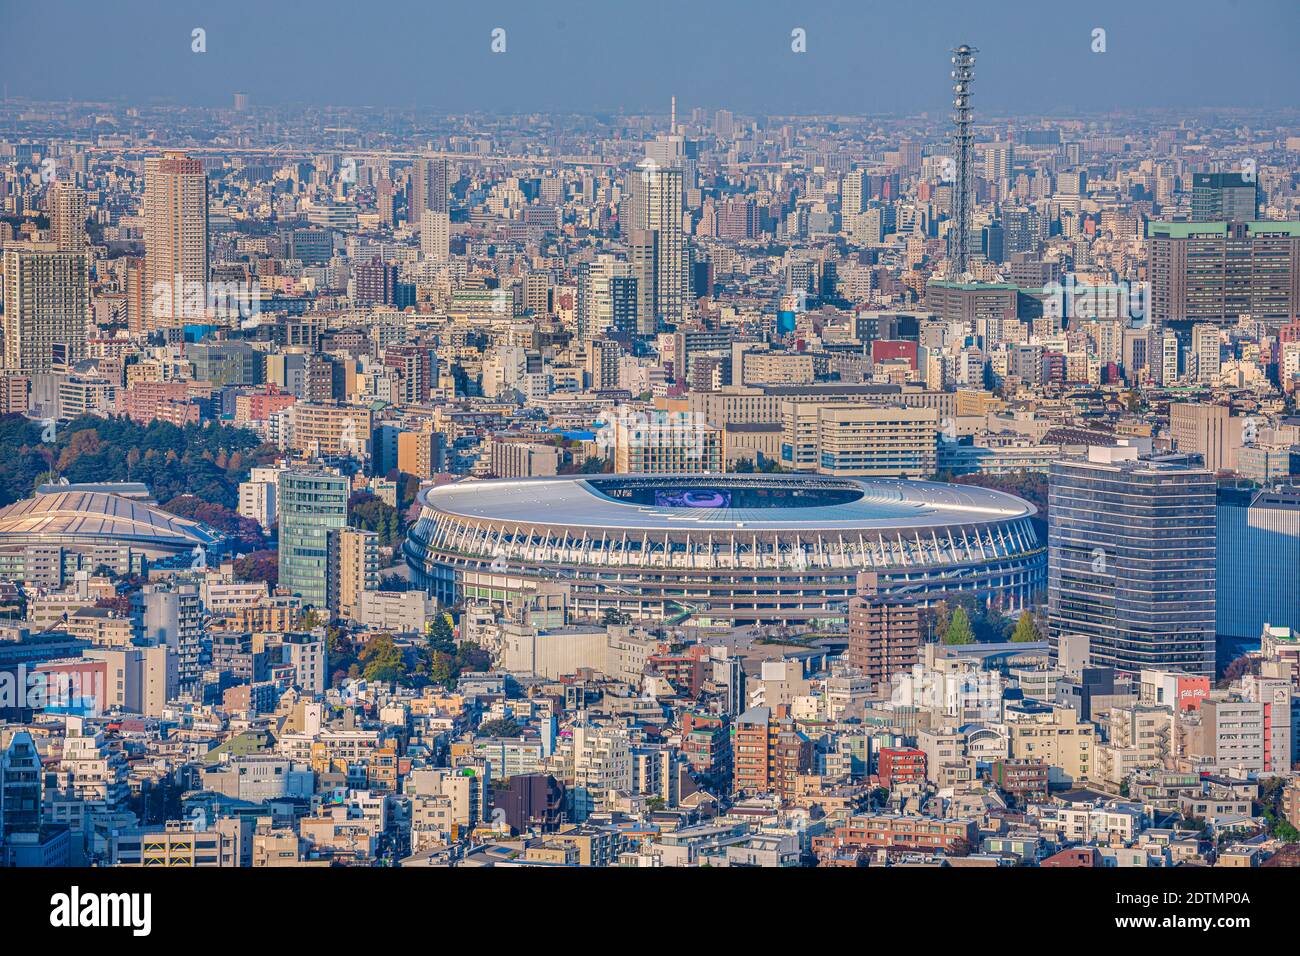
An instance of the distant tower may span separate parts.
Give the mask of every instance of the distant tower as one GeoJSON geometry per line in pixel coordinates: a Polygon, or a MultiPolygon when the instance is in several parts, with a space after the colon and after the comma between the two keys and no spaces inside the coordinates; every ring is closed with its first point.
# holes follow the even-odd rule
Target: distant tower
{"type": "Polygon", "coordinates": [[[972,111],[970,104],[976,49],[964,43],[952,51],[954,104],[954,129],[952,143],[955,153],[955,181],[953,186],[949,243],[950,274],[952,278],[960,277],[968,268],[971,210],[973,146],[972,111]]]}
{"type": "Polygon", "coordinates": [[[142,331],[178,327],[205,317],[209,272],[207,176],[201,161],[178,151],[166,151],[163,155],[146,157],[144,201],[146,279],[143,296],[148,309],[142,331]]]}
{"type": "Polygon", "coordinates": [[[235,112],[245,112],[249,107],[249,94],[242,92],[236,92],[233,94],[234,108],[235,112]]]}
{"type": "Polygon", "coordinates": [[[675,135],[677,131],[676,116],[676,98],[674,94],[671,99],[670,126],[669,135],[675,135]]]}

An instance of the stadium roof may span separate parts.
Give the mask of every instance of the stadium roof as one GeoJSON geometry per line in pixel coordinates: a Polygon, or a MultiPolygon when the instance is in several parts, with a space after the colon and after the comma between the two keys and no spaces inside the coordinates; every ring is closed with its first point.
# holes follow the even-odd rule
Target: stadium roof
{"type": "Polygon", "coordinates": [[[637,475],[567,476],[520,479],[463,481],[424,491],[423,500],[432,509],[471,520],[619,530],[689,530],[716,531],[910,529],[1014,520],[1035,515],[1035,506],[1015,496],[980,487],[899,479],[830,477],[813,475],[732,473],[712,475],[637,475]],[[650,505],[611,498],[598,487],[631,483],[651,488],[722,490],[748,487],[849,490],[862,493],[854,500],[811,506],[690,508],[650,505]]]}
{"type": "Polygon", "coordinates": [[[59,539],[99,539],[132,542],[177,550],[215,543],[217,536],[199,523],[173,515],[143,501],[99,491],[62,489],[43,493],[0,509],[0,546],[17,542],[39,543],[44,539],[56,544],[59,539]]]}

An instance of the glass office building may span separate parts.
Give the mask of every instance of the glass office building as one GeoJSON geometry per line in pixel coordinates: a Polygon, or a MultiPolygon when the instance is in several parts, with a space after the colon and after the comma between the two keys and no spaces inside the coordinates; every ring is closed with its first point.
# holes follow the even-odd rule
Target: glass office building
{"type": "Polygon", "coordinates": [[[329,532],[346,527],[350,480],[343,476],[327,472],[284,471],[280,474],[278,484],[279,557],[279,586],[290,593],[301,596],[307,605],[324,609],[328,603],[329,532]]]}
{"type": "Polygon", "coordinates": [[[1217,631],[1221,641],[1236,649],[1257,645],[1266,624],[1300,629],[1300,487],[1281,486],[1263,489],[1220,489],[1218,496],[1217,519],[1217,631]]]}
{"type": "Polygon", "coordinates": [[[1216,607],[1216,483],[1210,471],[1156,460],[1136,460],[1134,449],[1091,449],[1089,459],[1052,463],[1049,492],[1049,639],[1055,648],[1063,635],[1084,634],[1089,640],[1091,664],[1132,671],[1151,667],[1213,676],[1215,665],[1216,607]]]}

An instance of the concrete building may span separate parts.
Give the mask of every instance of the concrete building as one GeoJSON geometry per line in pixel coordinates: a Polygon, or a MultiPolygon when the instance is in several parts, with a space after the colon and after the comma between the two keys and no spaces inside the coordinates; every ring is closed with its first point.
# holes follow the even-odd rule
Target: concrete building
{"type": "Polygon", "coordinates": [[[1184,331],[1199,321],[1224,326],[1235,324],[1242,315],[1274,326],[1293,321],[1300,312],[1300,222],[1214,222],[1153,222],[1148,224],[1148,256],[1152,321],[1157,327],[1171,326],[1184,331]]]}
{"type": "Polygon", "coordinates": [[[4,358],[6,371],[29,375],[48,373],[58,368],[65,369],[84,358],[90,324],[90,261],[87,253],[62,249],[54,243],[9,243],[3,251],[4,277],[4,358]]]}
{"type": "Polygon", "coordinates": [[[353,620],[359,612],[360,596],[362,592],[377,590],[379,585],[379,536],[375,532],[352,528],[337,528],[329,531],[327,538],[329,553],[327,574],[329,590],[327,605],[331,611],[343,618],[353,620]]]}
{"type": "Polygon", "coordinates": [[[833,405],[810,405],[791,400],[783,405],[783,432],[781,442],[781,464],[799,470],[839,476],[902,477],[920,478],[933,476],[937,468],[938,415],[934,409],[873,407],[859,404],[833,405]]]}
{"type": "MultiPolygon", "coordinates": [[[[1170,407],[1170,431],[1177,450],[1199,455],[1205,468],[1212,472],[1236,471],[1243,438],[1242,418],[1231,416],[1228,406],[1197,403],[1172,403],[1170,407]]],[[[1214,345],[1217,350],[1217,331],[1214,345]]]]}

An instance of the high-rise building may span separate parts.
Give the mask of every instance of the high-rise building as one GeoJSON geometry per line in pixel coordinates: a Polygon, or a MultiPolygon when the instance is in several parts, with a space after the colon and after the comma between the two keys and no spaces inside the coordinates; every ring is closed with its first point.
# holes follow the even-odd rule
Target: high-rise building
{"type": "Polygon", "coordinates": [[[378,181],[376,188],[376,197],[377,209],[381,224],[387,228],[391,228],[397,224],[395,199],[396,191],[393,181],[386,176],[378,181]]]}
{"type": "Polygon", "coordinates": [[[66,367],[84,358],[90,323],[89,258],[85,252],[61,250],[55,243],[19,243],[6,245],[4,249],[4,346],[5,366],[8,371],[22,374],[47,373],[57,366],[66,367]]]}
{"type": "Polygon", "coordinates": [[[718,239],[745,240],[755,238],[758,233],[756,205],[752,199],[740,198],[730,198],[716,204],[716,234],[718,239]]]}
{"type": "Polygon", "coordinates": [[[591,391],[599,391],[617,388],[619,380],[619,361],[623,352],[615,341],[603,340],[587,340],[584,344],[584,360],[585,384],[591,391]]]}
{"type": "Polygon", "coordinates": [[[1217,551],[1216,604],[1216,629],[1219,637],[1243,646],[1258,641],[1266,626],[1284,627],[1300,633],[1300,517],[1300,487],[1277,487],[1262,489],[1223,488],[1218,494],[1216,522],[1217,551]]]}
{"type": "Polygon", "coordinates": [[[299,260],[305,265],[327,265],[333,256],[333,235],[328,229],[295,229],[290,235],[290,249],[291,257],[299,260]]]}
{"type": "Polygon", "coordinates": [[[350,483],[345,476],[323,471],[302,471],[286,470],[280,474],[277,497],[279,517],[279,584],[282,589],[303,598],[305,604],[317,608],[329,607],[329,534],[346,526],[350,483]]]}
{"type": "Polygon", "coordinates": [[[379,538],[377,533],[353,528],[342,528],[328,532],[329,562],[328,576],[329,592],[328,605],[331,611],[344,618],[353,619],[359,609],[362,592],[377,590],[379,585],[379,538]]]}
{"type": "Polygon", "coordinates": [[[145,222],[145,330],[177,327],[206,317],[209,270],[207,177],[200,161],[177,151],[167,151],[161,156],[147,157],[145,161],[145,192],[143,209],[145,222]]]}
{"type": "Polygon", "coordinates": [[[733,739],[733,791],[739,794],[773,792],[785,799],[793,797],[796,777],[811,768],[812,744],[788,717],[780,716],[769,707],[757,706],[747,710],[736,718],[733,739]]]}
{"type": "Polygon", "coordinates": [[[1300,314],[1300,222],[1236,221],[1150,223],[1148,227],[1148,257],[1150,288],[1150,318],[1157,326],[1172,325],[1186,332],[1195,322],[1233,326],[1242,315],[1249,315],[1252,320],[1274,326],[1294,321],[1300,314]]]}
{"type": "Polygon", "coordinates": [[[397,437],[397,458],[396,467],[402,472],[423,480],[431,479],[442,467],[443,434],[430,431],[400,431],[397,437]]]}
{"type": "Polygon", "coordinates": [[[846,655],[848,662],[870,680],[873,688],[878,688],[900,672],[910,671],[917,662],[922,636],[920,602],[867,593],[851,598],[849,605],[849,641],[846,655]]]}
{"type": "Polygon", "coordinates": [[[383,261],[380,257],[376,256],[368,263],[358,264],[354,270],[354,288],[353,297],[356,303],[366,305],[392,305],[396,303],[399,274],[398,266],[383,261]]]}
{"type": "Polygon", "coordinates": [[[1014,162],[1014,149],[1012,144],[1008,139],[988,144],[985,151],[984,178],[992,183],[1001,183],[1009,178],[1014,162]]]}
{"type": "Polygon", "coordinates": [[[866,207],[866,187],[865,180],[868,172],[862,168],[851,170],[842,177],[841,184],[841,215],[847,225],[848,217],[862,213],[866,207]]]}
{"type": "Polygon", "coordinates": [[[424,258],[436,262],[446,262],[450,257],[450,221],[448,213],[425,209],[420,218],[420,238],[421,252],[424,258]]]}
{"type": "Polygon", "coordinates": [[[1049,638],[1056,649],[1064,636],[1083,635],[1089,640],[1091,664],[1135,672],[1148,667],[1212,675],[1215,667],[1215,583],[1216,579],[1215,484],[1212,472],[1156,460],[1137,460],[1135,448],[1090,448],[1087,460],[1065,460],[1052,463],[1049,484],[1049,638]]]}
{"type": "Polygon", "coordinates": [[[313,457],[347,457],[362,459],[368,456],[373,423],[371,409],[332,402],[316,402],[298,401],[288,409],[289,433],[284,444],[301,454],[313,457]]]}
{"type": "Polygon", "coordinates": [[[198,694],[202,678],[203,643],[207,633],[204,624],[200,588],[192,583],[171,585],[151,584],[143,587],[137,596],[141,635],[146,643],[153,647],[167,648],[175,658],[176,677],[179,691],[192,695],[198,694]]]}
{"type": "Polygon", "coordinates": [[[410,171],[409,203],[408,218],[413,225],[421,224],[425,210],[446,214],[450,212],[448,194],[449,190],[448,165],[446,158],[423,156],[414,161],[410,171]]]}
{"type": "MultiPolygon", "coordinates": [[[[581,264],[578,269],[577,300],[576,306],[578,335],[580,339],[594,339],[603,337],[614,323],[615,299],[613,283],[616,278],[632,278],[632,267],[628,262],[617,259],[612,254],[600,254],[591,261],[581,264]]],[[[625,293],[628,287],[622,286],[625,293]]]]}
{"type": "Polygon", "coordinates": [[[87,243],[85,227],[87,216],[87,201],[85,192],[73,184],[61,182],[53,185],[50,191],[48,210],[50,225],[51,240],[60,251],[79,252],[84,251],[87,243]]]}
{"type": "Polygon", "coordinates": [[[0,846],[11,843],[20,835],[33,836],[40,833],[42,820],[41,780],[43,775],[40,753],[30,732],[18,729],[0,750],[0,846]]]}
{"type": "Polygon", "coordinates": [[[688,261],[685,234],[682,230],[683,173],[679,168],[666,168],[651,160],[647,160],[630,174],[628,201],[625,206],[628,221],[622,225],[629,244],[634,275],[637,279],[640,304],[638,311],[638,331],[644,335],[653,334],[660,325],[680,323],[685,316],[689,284],[688,261]]]}
{"type": "Polygon", "coordinates": [[[1258,212],[1258,184],[1253,178],[1247,179],[1242,173],[1195,173],[1193,177],[1192,204],[1192,220],[1207,222],[1250,222],[1256,219],[1258,212]]]}
{"type": "Polygon", "coordinates": [[[1148,330],[1147,365],[1151,380],[1157,384],[1171,385],[1177,382],[1179,377],[1179,346],[1177,333],[1173,329],[1152,327],[1148,330]]]}

